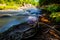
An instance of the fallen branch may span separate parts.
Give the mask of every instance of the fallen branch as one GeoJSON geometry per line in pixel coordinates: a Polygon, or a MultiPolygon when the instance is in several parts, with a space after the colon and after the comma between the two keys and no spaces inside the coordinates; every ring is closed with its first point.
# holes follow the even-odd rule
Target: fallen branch
{"type": "Polygon", "coordinates": [[[49,33],[55,37],[55,38],[60,39],[59,35],[57,34],[56,33],[54,30],[50,30],[49,33]]]}

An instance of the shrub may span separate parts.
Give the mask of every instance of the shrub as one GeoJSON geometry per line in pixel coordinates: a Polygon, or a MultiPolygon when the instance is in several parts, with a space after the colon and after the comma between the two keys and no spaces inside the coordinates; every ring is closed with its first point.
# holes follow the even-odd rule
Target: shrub
{"type": "Polygon", "coordinates": [[[0,6],[0,10],[3,10],[5,7],[6,6],[0,6]]]}
{"type": "Polygon", "coordinates": [[[60,11],[60,5],[59,5],[54,4],[50,5],[44,9],[52,12],[55,12],[60,11]]]}
{"type": "Polygon", "coordinates": [[[18,9],[18,7],[16,6],[0,6],[0,10],[12,9],[18,9]]]}
{"type": "Polygon", "coordinates": [[[50,16],[51,18],[57,22],[60,22],[60,12],[53,12],[50,16]]]}

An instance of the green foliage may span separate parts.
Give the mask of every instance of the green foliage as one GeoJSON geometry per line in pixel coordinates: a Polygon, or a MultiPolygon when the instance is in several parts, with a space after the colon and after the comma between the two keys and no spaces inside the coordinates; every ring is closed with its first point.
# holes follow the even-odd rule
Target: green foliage
{"type": "Polygon", "coordinates": [[[5,6],[5,9],[17,9],[19,7],[15,6],[5,6]]]}
{"type": "MultiPolygon", "coordinates": [[[[23,6],[24,4],[31,4],[35,6],[37,6],[38,5],[38,2],[36,2],[36,0],[0,0],[0,4],[4,5],[3,4],[6,4],[6,7],[5,6],[3,7],[0,5],[0,9],[6,9],[6,7],[8,8],[10,7],[11,9],[13,6],[17,6],[18,7],[19,6],[20,7],[20,6],[23,6]],[[7,6],[8,6],[8,7],[7,6]],[[11,6],[11,7],[10,6],[11,6]]],[[[14,8],[15,8],[15,7],[14,8]]]]}
{"type": "Polygon", "coordinates": [[[10,5],[15,4],[17,4],[21,5],[22,3],[22,6],[25,2],[27,4],[31,4],[35,5],[39,3],[35,1],[37,0],[0,0],[0,4],[4,3],[9,5],[10,3],[10,5]],[[11,3],[12,3],[13,4],[11,4],[11,3]]]}
{"type": "Polygon", "coordinates": [[[54,12],[49,16],[57,22],[60,22],[60,12],[54,12]]]}
{"type": "Polygon", "coordinates": [[[4,0],[0,0],[0,3],[4,4],[6,2],[4,0]]]}
{"type": "Polygon", "coordinates": [[[59,11],[60,9],[60,5],[59,5],[54,4],[50,5],[44,9],[52,12],[54,12],[59,11]]]}
{"type": "Polygon", "coordinates": [[[46,1],[47,0],[39,0],[39,5],[42,6],[46,1]]]}
{"type": "Polygon", "coordinates": [[[3,10],[5,7],[4,6],[0,6],[0,10],[3,10]]]}
{"type": "Polygon", "coordinates": [[[12,9],[17,9],[19,7],[15,6],[0,6],[0,10],[12,9]]]}
{"type": "MultiPolygon", "coordinates": [[[[39,0],[39,6],[45,10],[52,12],[51,13],[50,17],[53,18],[50,20],[53,20],[55,22],[60,22],[60,0],[39,0]]],[[[48,14],[49,14],[49,13],[48,12],[48,14]]]]}

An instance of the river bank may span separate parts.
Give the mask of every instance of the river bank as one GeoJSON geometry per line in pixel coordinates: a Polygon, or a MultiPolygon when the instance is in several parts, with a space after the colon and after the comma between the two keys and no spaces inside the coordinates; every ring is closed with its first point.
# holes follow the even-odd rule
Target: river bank
{"type": "MultiPolygon", "coordinates": [[[[31,4],[25,4],[23,6],[18,6],[17,8],[16,5],[15,6],[8,6],[7,9],[3,9],[4,10],[0,9],[0,13],[1,11],[20,11],[21,10],[29,9],[29,8],[37,8],[31,4]],[[9,9],[8,7],[10,7],[9,9]],[[11,7],[14,7],[14,8],[11,7]],[[15,9],[14,9],[15,8],[15,9]]],[[[0,4],[1,8],[4,7],[5,8],[6,5],[2,5],[2,6],[0,4]]]]}

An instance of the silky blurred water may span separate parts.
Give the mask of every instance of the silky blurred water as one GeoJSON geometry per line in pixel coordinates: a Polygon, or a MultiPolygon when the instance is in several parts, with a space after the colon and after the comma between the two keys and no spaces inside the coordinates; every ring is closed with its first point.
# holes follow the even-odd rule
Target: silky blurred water
{"type": "MultiPolygon", "coordinates": [[[[39,14],[39,10],[33,8],[33,10],[29,9],[21,11],[13,12],[12,10],[11,12],[0,12],[0,15],[4,15],[4,16],[0,17],[0,28],[10,22],[14,20],[18,20],[18,21],[21,21],[22,18],[24,20],[27,20],[23,18],[27,18],[28,16],[35,16],[39,14]],[[27,10],[29,10],[28,12],[27,10]],[[34,11],[36,11],[34,12],[34,11]],[[30,12],[29,11],[30,11],[30,12]],[[7,16],[8,15],[8,16],[7,16]]],[[[16,21],[15,22],[16,22],[16,21]]]]}

